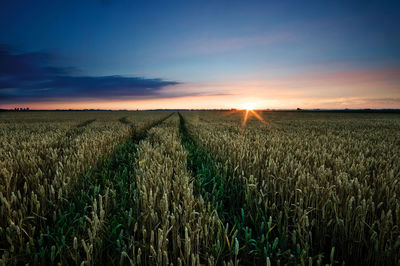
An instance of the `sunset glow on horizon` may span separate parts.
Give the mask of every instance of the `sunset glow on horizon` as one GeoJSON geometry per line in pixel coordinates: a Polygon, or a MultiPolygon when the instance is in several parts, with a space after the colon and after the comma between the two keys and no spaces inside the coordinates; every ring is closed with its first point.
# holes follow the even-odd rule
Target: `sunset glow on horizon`
{"type": "Polygon", "coordinates": [[[0,23],[2,30],[0,37],[0,109],[12,109],[16,107],[35,109],[110,109],[115,110],[178,109],[325,109],[400,108],[400,37],[399,33],[398,4],[390,2],[344,2],[326,3],[316,2],[305,4],[294,1],[280,3],[264,1],[235,2],[217,1],[202,3],[159,2],[149,3],[96,1],[81,3],[72,3],[65,1],[33,3],[29,1],[12,1],[2,4],[0,11],[0,23]],[[57,14],[56,20],[49,14],[57,14]],[[15,17],[19,17],[19,23],[15,23],[15,17]]]}

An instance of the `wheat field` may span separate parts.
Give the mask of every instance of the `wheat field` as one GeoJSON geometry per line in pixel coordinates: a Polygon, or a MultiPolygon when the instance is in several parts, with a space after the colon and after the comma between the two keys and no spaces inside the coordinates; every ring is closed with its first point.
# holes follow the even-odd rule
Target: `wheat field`
{"type": "Polygon", "coordinates": [[[0,112],[0,265],[13,265],[269,265],[400,265],[400,115],[388,113],[314,112],[258,112],[258,116],[250,115],[244,124],[245,111],[109,111],[59,112],[0,112]]]}

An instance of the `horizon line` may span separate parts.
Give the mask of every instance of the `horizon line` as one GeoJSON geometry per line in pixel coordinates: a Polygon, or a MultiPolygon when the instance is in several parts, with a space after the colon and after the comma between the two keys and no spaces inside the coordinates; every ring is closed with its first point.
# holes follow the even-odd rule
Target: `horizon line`
{"type": "MultiPolygon", "coordinates": [[[[247,109],[237,108],[163,108],[141,109],[104,109],[98,108],[96,109],[92,108],[74,109],[70,108],[66,109],[37,109],[23,108],[18,107],[14,108],[10,108],[6,109],[4,108],[0,108],[0,112],[20,112],[43,111],[131,111],[129,112],[138,111],[234,111],[244,111],[247,109]]],[[[295,111],[299,112],[306,111],[400,111],[400,107],[398,108],[274,108],[252,109],[255,111],[295,111]]]]}

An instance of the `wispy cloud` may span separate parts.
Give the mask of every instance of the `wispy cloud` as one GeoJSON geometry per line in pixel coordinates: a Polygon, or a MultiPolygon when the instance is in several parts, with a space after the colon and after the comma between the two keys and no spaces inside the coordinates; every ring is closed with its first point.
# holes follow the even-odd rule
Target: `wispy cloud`
{"type": "Polygon", "coordinates": [[[113,99],[164,97],[172,97],[177,96],[172,93],[168,95],[159,95],[164,87],[180,84],[178,81],[168,81],[161,79],[153,79],[141,77],[129,77],[116,75],[106,76],[92,76],[76,75],[80,72],[74,67],[61,67],[55,66],[51,63],[55,58],[53,54],[40,52],[25,53],[4,45],[0,45],[0,103],[21,102],[39,102],[52,101],[75,100],[85,100],[92,99],[96,100],[113,99]]]}
{"type": "Polygon", "coordinates": [[[303,108],[331,108],[335,109],[348,108],[400,108],[400,98],[384,98],[362,97],[338,97],[340,98],[320,99],[309,99],[305,101],[299,101],[299,102],[303,108]]]}

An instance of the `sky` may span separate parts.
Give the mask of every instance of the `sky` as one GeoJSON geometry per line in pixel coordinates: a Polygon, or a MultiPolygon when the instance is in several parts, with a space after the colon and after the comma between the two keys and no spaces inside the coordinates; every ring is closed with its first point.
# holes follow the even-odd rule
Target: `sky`
{"type": "Polygon", "coordinates": [[[400,108],[400,1],[223,1],[173,1],[71,0],[33,1],[5,0],[0,2],[0,108],[28,107],[33,109],[138,109],[191,108],[240,108],[249,104],[259,109],[319,108],[324,109],[359,108],[400,108]]]}

